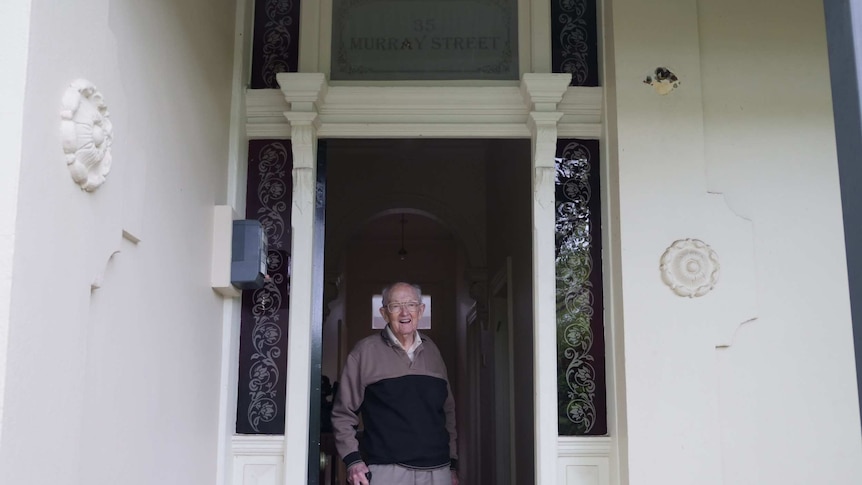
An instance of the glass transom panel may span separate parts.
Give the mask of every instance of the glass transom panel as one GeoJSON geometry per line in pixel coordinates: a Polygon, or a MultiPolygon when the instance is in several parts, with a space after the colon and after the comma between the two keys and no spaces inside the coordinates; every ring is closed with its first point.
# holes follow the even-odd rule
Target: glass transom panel
{"type": "Polygon", "coordinates": [[[518,80],[517,0],[333,0],[331,80],[461,80],[465,79],[488,80],[518,80]]]}

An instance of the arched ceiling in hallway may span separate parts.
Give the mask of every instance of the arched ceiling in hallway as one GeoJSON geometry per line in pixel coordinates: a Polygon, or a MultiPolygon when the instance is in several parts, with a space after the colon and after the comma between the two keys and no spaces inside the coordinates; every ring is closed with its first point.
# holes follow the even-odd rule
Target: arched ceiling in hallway
{"type": "Polygon", "coordinates": [[[408,237],[413,237],[413,230],[432,231],[434,221],[452,236],[465,252],[471,267],[479,268],[485,265],[485,177],[487,140],[327,140],[327,225],[326,230],[327,272],[337,272],[343,269],[343,252],[354,237],[369,237],[379,232],[400,231],[399,226],[385,222],[406,213],[409,220],[417,219],[415,226],[407,224],[408,237]],[[419,222],[420,217],[428,218],[428,222],[419,222]]]}

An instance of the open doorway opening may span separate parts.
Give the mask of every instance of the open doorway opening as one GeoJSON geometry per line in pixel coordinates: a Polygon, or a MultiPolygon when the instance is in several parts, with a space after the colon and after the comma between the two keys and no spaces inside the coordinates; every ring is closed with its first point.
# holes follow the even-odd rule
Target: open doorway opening
{"type": "MultiPolygon", "coordinates": [[[[428,329],[419,329],[437,344],[445,361],[457,408],[461,483],[501,484],[532,483],[534,475],[532,373],[532,313],[530,140],[326,140],[327,184],[325,262],[325,293],[326,311],[322,334],[321,372],[331,383],[337,383],[345,357],[357,341],[380,330],[374,328],[374,299],[385,285],[401,280],[419,284],[432,303],[428,329]]],[[[344,483],[344,470],[336,456],[321,483],[344,483]]],[[[327,446],[327,429],[321,429],[322,448],[327,446]]]]}

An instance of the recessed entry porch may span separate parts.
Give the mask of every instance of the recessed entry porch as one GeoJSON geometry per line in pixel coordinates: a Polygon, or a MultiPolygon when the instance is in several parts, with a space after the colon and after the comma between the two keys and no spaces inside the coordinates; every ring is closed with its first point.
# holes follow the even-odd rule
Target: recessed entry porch
{"type": "MultiPolygon", "coordinates": [[[[336,456],[319,476],[318,436],[321,407],[318,374],[336,382],[343,358],[355,341],[372,331],[372,299],[387,282],[403,279],[419,283],[432,299],[431,337],[442,349],[457,399],[462,476],[466,483],[531,483],[581,472],[589,479],[569,483],[607,483],[610,471],[611,441],[607,422],[602,321],[598,311],[598,332],[591,330],[590,383],[599,383],[586,407],[571,396],[558,399],[560,385],[578,386],[565,361],[566,343],[558,340],[557,307],[567,299],[555,282],[560,205],[555,206],[555,192],[577,198],[577,185],[590,197],[589,178],[598,185],[599,151],[595,138],[597,119],[583,110],[601,98],[600,88],[567,88],[566,75],[537,75],[517,88],[402,88],[372,89],[326,86],[321,75],[280,74],[283,99],[267,91],[248,98],[248,132],[269,135],[250,142],[246,217],[269,212],[253,185],[273,179],[263,172],[274,168],[290,175],[292,204],[281,206],[282,260],[291,271],[282,288],[289,293],[290,308],[283,308],[281,352],[278,358],[280,392],[254,402],[241,380],[256,375],[250,364],[240,362],[234,471],[234,483],[248,483],[252,475],[273,483],[340,479],[336,456]],[[285,423],[268,437],[241,427],[245,414],[261,423],[260,404],[266,399],[276,404],[267,411],[268,422],[285,423]],[[567,157],[585,162],[583,175],[559,177],[559,160],[567,157]],[[286,109],[289,125],[269,115],[286,109]],[[567,408],[582,410],[568,415],[579,423],[566,427],[567,408]],[[560,437],[560,431],[591,436],[560,437]],[[580,123],[561,125],[563,116],[580,123]],[[582,137],[557,139],[565,132],[582,137]],[[290,140],[272,137],[278,130],[290,140]],[[356,123],[373,117],[375,124],[356,123]],[[568,104],[570,113],[555,110],[568,104]]],[[[600,245],[596,243],[594,279],[584,301],[601,302],[600,245]]],[[[598,243],[599,189],[596,184],[592,207],[598,243]]],[[[248,315],[244,312],[242,342],[254,341],[248,315]]],[[[572,230],[589,233],[590,220],[586,224],[572,230]]],[[[324,429],[321,449],[328,451],[324,429]]]]}

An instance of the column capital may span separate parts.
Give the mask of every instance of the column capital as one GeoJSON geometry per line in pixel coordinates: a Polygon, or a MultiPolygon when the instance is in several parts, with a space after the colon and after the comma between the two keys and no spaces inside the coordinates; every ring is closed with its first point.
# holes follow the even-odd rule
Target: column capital
{"type": "Polygon", "coordinates": [[[277,81],[286,100],[290,106],[290,112],[319,112],[324,102],[328,88],[328,84],[326,77],[323,73],[280,73],[276,75],[277,81]]]}
{"type": "Polygon", "coordinates": [[[571,73],[562,74],[554,73],[526,73],[522,75],[520,87],[523,99],[529,111],[553,112],[557,110],[557,106],[565,93],[571,81],[571,73]]]}

